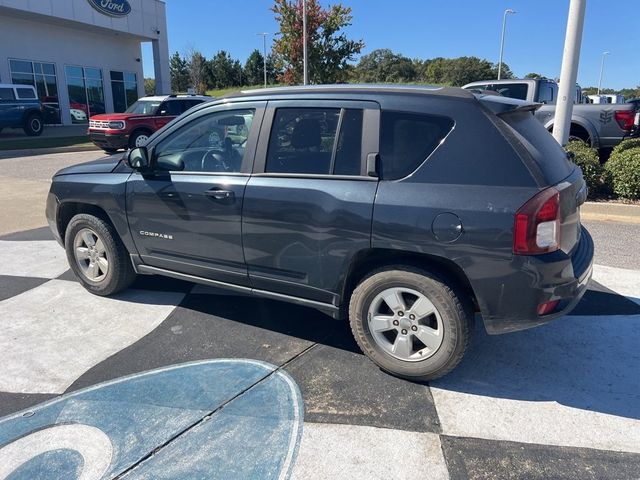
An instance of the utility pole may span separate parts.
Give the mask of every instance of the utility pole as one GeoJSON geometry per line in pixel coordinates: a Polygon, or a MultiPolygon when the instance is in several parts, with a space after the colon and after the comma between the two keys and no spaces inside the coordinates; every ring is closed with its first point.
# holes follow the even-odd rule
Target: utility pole
{"type": "Polygon", "coordinates": [[[602,55],[601,66],[599,80],[597,94],[600,95],[603,76],[604,67],[605,57],[611,53],[607,51],[604,51],[602,55]]]}
{"type": "Polygon", "coordinates": [[[267,86],[267,74],[266,43],[266,37],[270,34],[266,32],[261,32],[263,33],[257,33],[257,35],[259,35],[263,37],[263,62],[264,84],[264,88],[268,87],[267,86]]]}
{"type": "Polygon", "coordinates": [[[586,0],[571,0],[569,9],[563,57],[560,78],[559,89],[553,133],[554,138],[562,147],[566,144],[569,136],[572,113],[575,96],[578,69],[586,6],[586,0]]]}
{"type": "Polygon", "coordinates": [[[511,9],[506,9],[504,12],[503,17],[502,32],[501,37],[500,54],[498,66],[498,72],[497,79],[499,80],[501,79],[501,75],[503,59],[504,46],[506,26],[506,20],[508,14],[514,14],[517,12],[511,9]]]}
{"type": "Polygon", "coordinates": [[[306,4],[306,0],[302,0],[303,6],[303,84],[308,86],[308,62],[307,33],[307,19],[306,4]]]}

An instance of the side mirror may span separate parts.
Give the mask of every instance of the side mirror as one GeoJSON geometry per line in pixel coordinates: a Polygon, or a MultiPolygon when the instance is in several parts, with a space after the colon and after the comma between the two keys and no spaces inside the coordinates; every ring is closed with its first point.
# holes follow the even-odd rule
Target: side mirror
{"type": "Polygon", "coordinates": [[[125,161],[128,166],[133,169],[139,171],[144,171],[149,169],[150,164],[148,156],[148,152],[146,147],[139,147],[128,151],[125,157],[125,161]]]}

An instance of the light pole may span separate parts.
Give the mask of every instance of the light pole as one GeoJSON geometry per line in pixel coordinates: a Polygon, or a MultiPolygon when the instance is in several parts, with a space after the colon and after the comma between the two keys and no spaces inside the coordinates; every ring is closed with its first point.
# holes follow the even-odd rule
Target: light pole
{"type": "Polygon", "coordinates": [[[264,88],[268,87],[267,86],[267,69],[266,48],[266,37],[270,34],[266,32],[261,32],[256,34],[263,37],[263,62],[264,84],[264,88]]]}
{"type": "Polygon", "coordinates": [[[585,14],[587,0],[570,0],[564,48],[553,129],[553,136],[562,147],[568,142],[574,101],[576,97],[576,85],[585,14]]]}
{"type": "Polygon", "coordinates": [[[604,67],[605,57],[611,53],[609,51],[605,51],[602,55],[601,66],[599,80],[597,94],[600,95],[602,82],[604,67]]]}
{"type": "Polygon", "coordinates": [[[306,4],[306,0],[302,0],[303,8],[303,84],[308,86],[308,60],[307,37],[307,19],[306,4]]]}
{"type": "Polygon", "coordinates": [[[506,19],[508,14],[514,14],[517,12],[511,9],[506,9],[503,15],[503,19],[501,39],[500,52],[500,57],[498,67],[498,74],[497,79],[499,80],[501,79],[501,75],[503,59],[504,45],[506,25],[506,19]]]}

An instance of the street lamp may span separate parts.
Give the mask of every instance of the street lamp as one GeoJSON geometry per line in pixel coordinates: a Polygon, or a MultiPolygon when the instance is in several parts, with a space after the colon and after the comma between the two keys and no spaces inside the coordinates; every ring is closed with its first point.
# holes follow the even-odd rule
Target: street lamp
{"type": "Polygon", "coordinates": [[[262,32],[255,34],[263,37],[263,62],[264,84],[264,88],[268,87],[267,86],[267,72],[266,45],[266,37],[270,34],[266,32],[262,32]]]}
{"type": "Polygon", "coordinates": [[[602,82],[604,67],[605,57],[611,53],[608,51],[604,51],[602,55],[601,66],[599,80],[597,94],[600,95],[602,82]]]}
{"type": "Polygon", "coordinates": [[[506,19],[508,14],[514,14],[517,12],[511,9],[506,9],[504,12],[503,19],[501,39],[500,53],[500,57],[498,67],[498,74],[497,79],[499,80],[501,79],[501,75],[503,59],[504,43],[505,37],[506,23],[506,19]]]}
{"type": "Polygon", "coordinates": [[[307,21],[306,0],[302,0],[303,8],[303,84],[308,86],[308,58],[307,35],[307,21]]]}

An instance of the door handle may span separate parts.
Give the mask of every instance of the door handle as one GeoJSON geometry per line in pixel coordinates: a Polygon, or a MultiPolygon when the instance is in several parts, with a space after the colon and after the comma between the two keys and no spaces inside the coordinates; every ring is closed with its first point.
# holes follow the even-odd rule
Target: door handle
{"type": "Polygon", "coordinates": [[[216,200],[229,200],[235,198],[235,195],[233,191],[213,188],[212,189],[205,191],[205,195],[210,197],[216,200]]]}

